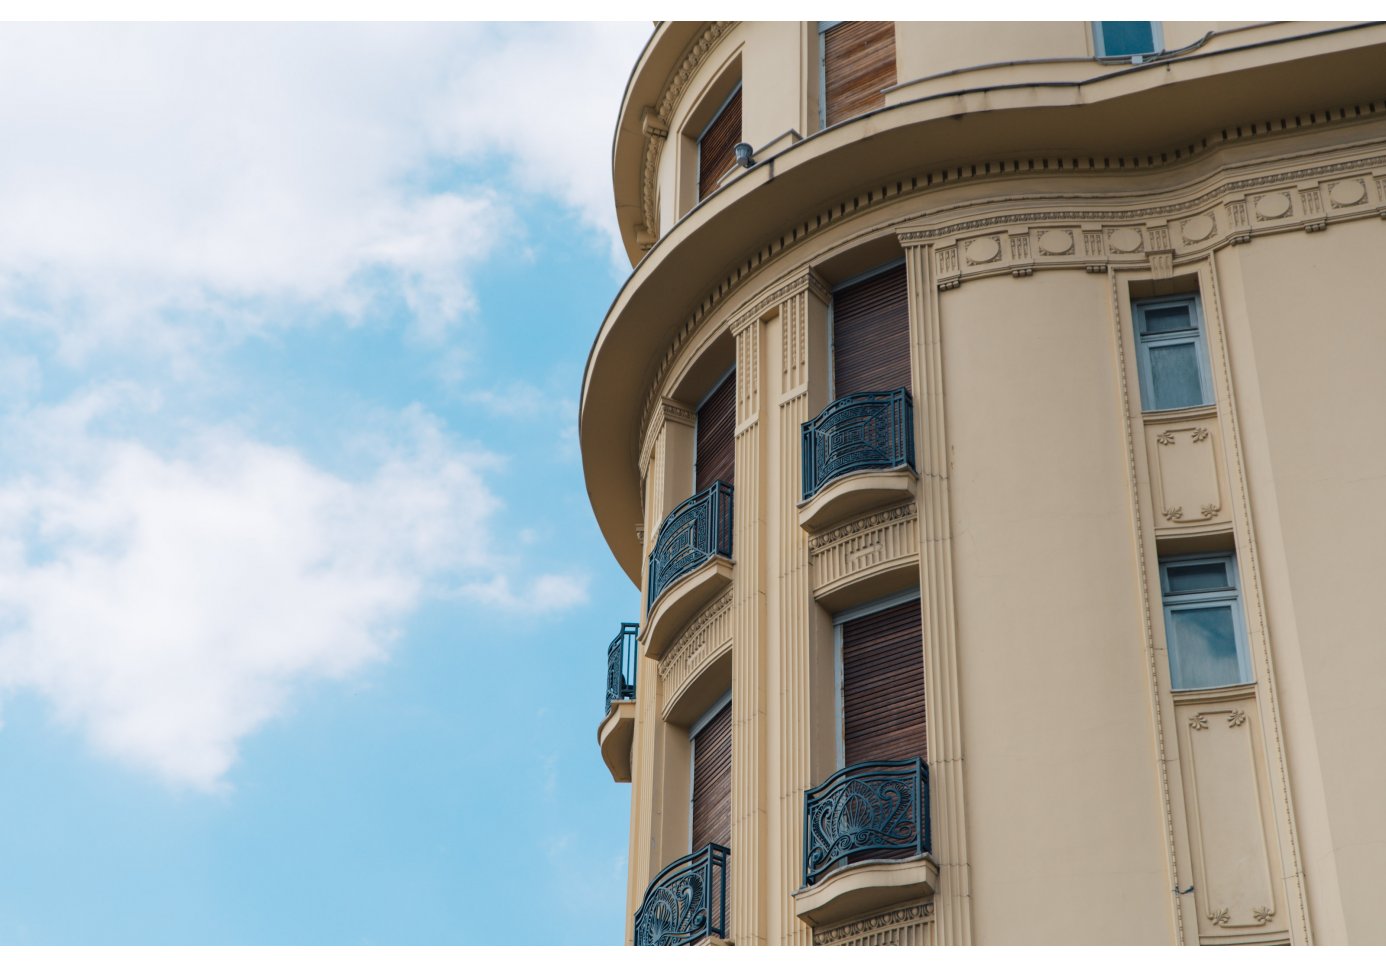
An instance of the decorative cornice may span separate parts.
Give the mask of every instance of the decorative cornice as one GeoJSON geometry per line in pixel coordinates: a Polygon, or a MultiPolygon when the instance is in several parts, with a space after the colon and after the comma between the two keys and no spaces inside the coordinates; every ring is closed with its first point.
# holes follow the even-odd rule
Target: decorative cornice
{"type": "Polygon", "coordinates": [[[644,136],[643,163],[641,177],[641,196],[644,237],[641,247],[648,250],[659,236],[658,214],[655,202],[657,192],[659,160],[668,134],[673,112],[697,69],[735,22],[719,21],[710,24],[690,42],[678,67],[667,81],[655,108],[642,114],[642,132],[644,136]]]}
{"type": "MultiPolygon", "coordinates": [[[[1080,158],[1047,157],[997,160],[930,171],[864,190],[794,224],[734,266],[685,319],[651,383],[641,427],[649,420],[649,409],[678,350],[703,321],[741,287],[741,283],[765,263],[833,227],[906,197],[967,182],[1037,174],[1087,174],[1118,171],[1129,174],[1187,166],[1195,157],[1227,145],[1386,115],[1386,100],[1253,124],[1230,126],[1183,147],[1143,156],[1080,158]]],[[[1199,206],[1236,191],[1378,166],[1386,156],[1374,157],[1297,169],[1237,180],[1238,189],[1218,186],[1192,200],[1130,210],[1076,209],[1026,212],[960,221],[946,226],[902,230],[902,244],[926,245],[947,235],[999,226],[1040,225],[1045,221],[1090,222],[1108,218],[1121,223],[1187,212],[1192,222],[1199,206]]],[[[1223,218],[1213,223],[1227,232],[1221,237],[1210,230],[1204,249],[1245,242],[1252,237],[1245,198],[1228,198],[1223,218]]],[[[1098,226],[1082,226],[1081,243],[1067,258],[1095,272],[1105,272],[1109,257],[1105,236],[1098,226]]],[[[1365,195],[1349,209],[1334,208],[1336,219],[1359,217],[1373,211],[1386,219],[1386,172],[1372,173],[1380,196],[1375,205],[1365,195]]],[[[993,203],[1042,203],[1076,196],[1031,195],[993,199],[993,203]]],[[[938,288],[951,288],[960,282],[956,267],[947,273],[940,264],[938,288]]],[[[918,222],[918,214],[901,215],[894,224],[918,222]]],[[[1130,255],[1132,263],[1147,264],[1149,253],[1130,255]]],[[[1026,265],[1036,269],[1049,260],[1031,258],[1026,265]]],[[[1012,272],[1016,267],[1002,260],[1000,271],[1012,272]]],[[[976,201],[960,203],[957,208],[974,209],[976,201]]],[[[1355,195],[1340,193],[1340,206],[1355,195]]],[[[1194,233],[1205,227],[1200,220],[1193,228],[1194,233]]],[[[948,247],[939,250],[942,260],[948,247]]]]}
{"type": "Polygon", "coordinates": [[[845,940],[865,935],[904,924],[924,921],[932,917],[934,912],[934,902],[929,902],[904,908],[814,933],[814,945],[830,945],[845,940]]]}
{"type": "MultiPolygon", "coordinates": [[[[1047,222],[1131,222],[1162,216],[1187,214],[1219,198],[1263,186],[1278,185],[1312,178],[1373,168],[1386,163],[1386,154],[1240,179],[1221,184],[1190,200],[1130,209],[1105,209],[1093,208],[1020,212],[955,222],[932,228],[900,231],[899,237],[902,244],[920,244],[981,229],[1047,222]]],[[[1273,215],[1258,215],[1258,221],[1275,221],[1291,213],[1288,204],[1273,215]]],[[[1112,246],[1118,253],[1127,254],[1141,251],[1141,242],[1136,238],[1130,248],[1112,246]]],[[[1108,235],[1131,228],[1127,225],[1110,228],[1108,235]]],[[[1032,201],[1065,196],[1029,196],[1032,201]]],[[[1360,205],[1366,201],[1365,192],[1352,205],[1360,205]]]]}
{"type": "Polygon", "coordinates": [[[817,553],[838,542],[893,522],[917,516],[917,505],[914,501],[910,502],[855,520],[835,529],[813,537],[810,541],[810,553],[817,553]]]}

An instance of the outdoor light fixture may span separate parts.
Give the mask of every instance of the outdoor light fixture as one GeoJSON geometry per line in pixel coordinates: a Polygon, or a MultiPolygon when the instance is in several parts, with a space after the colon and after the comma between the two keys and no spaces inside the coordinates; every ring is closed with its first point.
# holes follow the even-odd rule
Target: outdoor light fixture
{"type": "Polygon", "coordinates": [[[742,142],[735,145],[734,150],[737,164],[744,168],[749,168],[753,166],[754,162],[752,156],[753,150],[750,144],[742,142]]]}

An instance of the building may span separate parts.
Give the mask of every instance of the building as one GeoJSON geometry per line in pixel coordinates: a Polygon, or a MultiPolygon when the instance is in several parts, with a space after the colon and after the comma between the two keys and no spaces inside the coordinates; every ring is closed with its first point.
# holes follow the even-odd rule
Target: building
{"type": "Polygon", "coordinates": [[[580,433],[589,497],[607,543],[640,592],[640,616],[613,641],[599,748],[615,779],[632,783],[627,939],[641,943],[829,944],[1104,943],[1386,943],[1386,764],[1386,634],[1374,600],[1386,585],[1386,25],[1371,23],[715,23],[659,23],[632,71],[612,152],[616,207],[633,270],[599,329],[583,380],[580,433]]]}

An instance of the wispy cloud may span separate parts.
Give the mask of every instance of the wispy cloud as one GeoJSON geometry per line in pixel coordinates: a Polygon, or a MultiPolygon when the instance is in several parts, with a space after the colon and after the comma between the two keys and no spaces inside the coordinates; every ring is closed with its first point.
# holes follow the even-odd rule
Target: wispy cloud
{"type": "MultiPolygon", "coordinates": [[[[629,66],[650,27],[123,25],[0,25],[0,323],[12,339],[0,368],[0,691],[35,690],[100,750],[176,783],[211,790],[225,785],[242,739],[282,711],[303,682],[350,675],[387,656],[411,612],[433,592],[484,608],[552,614],[586,600],[586,578],[559,570],[533,573],[519,544],[496,539],[501,503],[487,480],[504,456],[466,448],[419,407],[405,413],[350,474],[320,466],[287,441],[271,445],[236,421],[235,376],[223,350],[302,323],[398,327],[434,350],[440,373],[458,373],[470,326],[486,325],[474,283],[489,261],[524,245],[523,211],[536,200],[561,207],[615,254],[609,161],[612,118],[629,66]],[[203,366],[218,360],[225,414],[178,408],[203,366]],[[120,358],[135,355],[173,365],[137,368],[139,384],[120,385],[120,358]]],[[[511,403],[513,419],[572,422],[573,407],[536,390],[511,403]]],[[[472,403],[495,408],[501,397],[473,386],[472,403]]]]}
{"type": "MultiPolygon", "coordinates": [[[[242,738],[282,710],[294,687],[309,679],[343,677],[388,654],[403,620],[431,588],[441,593],[487,581],[494,594],[476,596],[485,605],[509,608],[520,604],[491,530],[500,503],[484,480],[495,459],[457,447],[418,411],[401,418],[402,441],[361,480],[349,480],[313,466],[292,450],[260,444],[228,430],[205,431],[170,454],[93,429],[122,407],[159,405],[138,391],[117,386],[58,407],[25,411],[3,424],[6,459],[20,458],[28,472],[0,486],[0,689],[28,688],[45,695],[63,720],[83,731],[98,749],[178,783],[211,790],[224,782],[242,738]]],[[[531,582],[521,604],[538,610],[567,608],[584,600],[584,588],[561,576],[541,576],[531,582]]]]}
{"type": "Polygon", "coordinates": [[[615,25],[549,25],[530,29],[497,29],[490,44],[458,66],[435,121],[447,150],[463,155],[496,151],[508,159],[520,184],[536,188],[575,208],[589,225],[608,234],[614,261],[619,265],[625,258],[612,213],[610,169],[611,136],[624,84],[639,47],[651,32],[648,24],[615,25]]]}
{"type": "Polygon", "coordinates": [[[611,117],[641,25],[615,30],[576,25],[521,30],[491,26],[9,25],[0,30],[0,127],[7,145],[0,162],[0,315],[52,328],[71,360],[105,345],[139,343],[189,355],[218,332],[238,333],[327,313],[358,320],[380,302],[403,300],[423,337],[439,341],[475,306],[471,278],[518,231],[512,198],[542,195],[575,209],[587,225],[615,240],[608,181],[611,117]],[[457,168],[486,161],[503,172],[484,185],[457,168]]]}

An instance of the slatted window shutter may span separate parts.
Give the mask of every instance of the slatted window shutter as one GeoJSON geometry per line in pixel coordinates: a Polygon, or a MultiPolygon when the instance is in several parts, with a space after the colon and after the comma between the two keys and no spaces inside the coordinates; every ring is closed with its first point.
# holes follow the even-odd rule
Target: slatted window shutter
{"type": "Polygon", "coordinates": [[[893,22],[852,22],[848,21],[830,28],[822,33],[825,106],[825,121],[828,126],[885,105],[883,89],[896,83],[895,35],[893,22]]]}
{"type": "Polygon", "coordinates": [[[837,397],[864,391],[882,391],[911,386],[908,307],[906,269],[903,264],[851,285],[835,290],[832,296],[834,391],[837,397]]]}
{"type": "Polygon", "coordinates": [[[735,378],[734,372],[711,394],[698,410],[696,430],[696,450],[695,491],[701,491],[719,480],[734,484],[735,378]]]}
{"type": "Polygon", "coordinates": [[[919,600],[915,599],[844,623],[841,627],[842,643],[843,733],[845,766],[873,760],[897,760],[927,756],[921,612],[919,600]]]}
{"type": "Polygon", "coordinates": [[[722,177],[735,165],[735,146],[741,139],[742,122],[741,101],[741,90],[739,87],[699,139],[699,185],[698,198],[702,199],[714,191],[722,177]]]}
{"type": "Polygon", "coordinates": [[[709,843],[730,847],[731,812],[730,807],[732,736],[731,707],[729,703],[705,724],[693,738],[692,824],[691,829],[692,850],[696,851],[709,843]]]}

